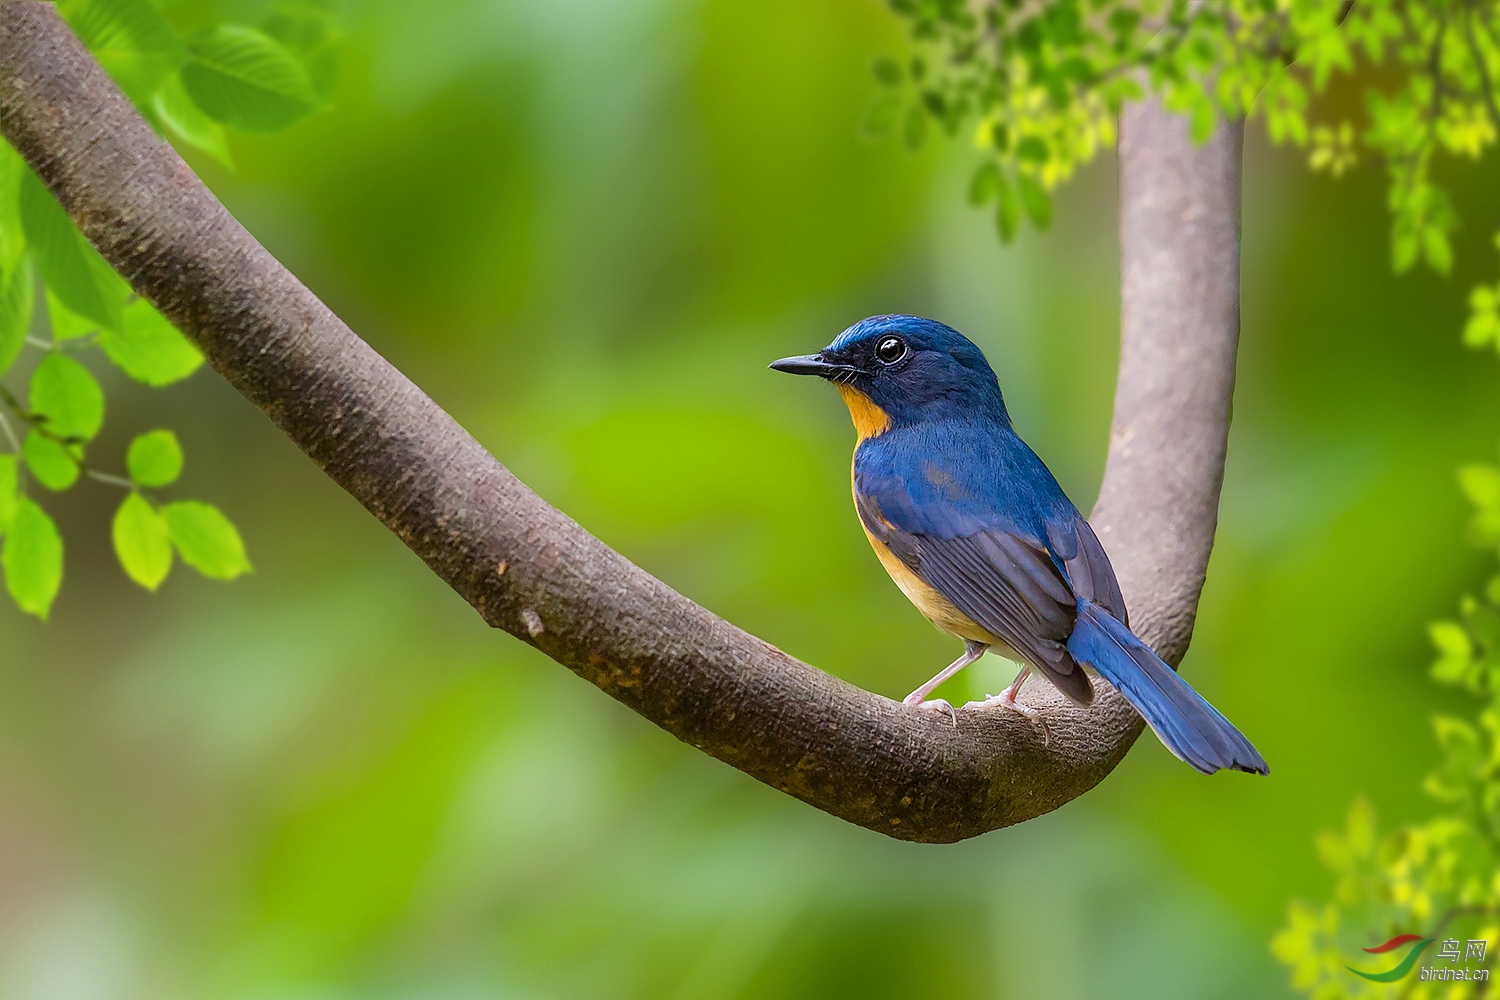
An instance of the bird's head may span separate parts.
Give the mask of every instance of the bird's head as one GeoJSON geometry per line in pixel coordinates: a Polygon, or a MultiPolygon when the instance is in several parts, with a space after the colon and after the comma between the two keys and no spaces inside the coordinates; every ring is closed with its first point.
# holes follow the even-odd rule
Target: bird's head
{"type": "Polygon", "coordinates": [[[769,365],[773,369],[793,374],[816,375],[835,383],[848,406],[861,439],[879,434],[893,426],[908,426],[924,421],[961,417],[1008,421],[996,376],[979,348],[960,333],[937,321],[902,314],[870,317],[848,328],[818,354],[780,359],[769,365]]]}

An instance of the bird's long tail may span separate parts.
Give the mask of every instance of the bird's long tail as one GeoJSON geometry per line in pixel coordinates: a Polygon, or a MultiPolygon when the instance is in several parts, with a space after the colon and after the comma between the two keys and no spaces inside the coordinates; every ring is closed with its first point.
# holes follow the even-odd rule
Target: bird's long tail
{"type": "Polygon", "coordinates": [[[1222,768],[1268,775],[1269,767],[1248,739],[1114,616],[1094,603],[1080,598],[1075,626],[1066,646],[1074,659],[1091,667],[1118,689],[1140,714],[1162,742],[1173,754],[1202,773],[1211,774],[1222,768]]]}

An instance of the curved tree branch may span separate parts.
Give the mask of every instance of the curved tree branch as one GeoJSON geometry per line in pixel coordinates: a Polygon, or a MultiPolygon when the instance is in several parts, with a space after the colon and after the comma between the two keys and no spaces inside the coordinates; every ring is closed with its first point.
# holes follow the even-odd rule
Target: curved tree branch
{"type": "MultiPolygon", "coordinates": [[[[957,728],[937,713],[911,710],[806,665],[706,611],[629,562],[530,491],[428,397],[359,338],[241,227],[113,85],[48,3],[12,2],[0,8],[0,130],[44,181],[91,242],[124,277],[203,350],[211,365],[493,625],[534,646],[682,740],[833,815],[898,838],[950,842],[1039,816],[1093,787],[1119,762],[1142,728],[1139,719],[1111,689],[1084,711],[1048,694],[1049,741],[1016,713],[960,710],[957,728]]],[[[1124,343],[1115,428],[1097,522],[1142,635],[1174,663],[1186,649],[1214,529],[1233,378],[1237,312],[1238,129],[1228,128],[1205,148],[1191,148],[1183,123],[1148,105],[1122,117],[1124,343]]]]}

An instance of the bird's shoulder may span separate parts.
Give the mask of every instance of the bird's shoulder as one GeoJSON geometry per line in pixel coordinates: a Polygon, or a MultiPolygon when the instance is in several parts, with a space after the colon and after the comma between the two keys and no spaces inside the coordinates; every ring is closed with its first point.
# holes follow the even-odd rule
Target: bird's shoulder
{"type": "Polygon", "coordinates": [[[1047,468],[1029,447],[1007,426],[953,420],[897,428],[863,441],[854,453],[854,491],[877,504],[887,520],[902,531],[937,537],[958,537],[988,530],[1001,530],[1044,540],[1047,521],[1076,517],[1076,511],[1047,468]]]}
{"type": "Polygon", "coordinates": [[[1097,602],[1123,622],[1128,620],[1113,569],[1096,535],[1035,453],[1007,428],[938,427],[898,428],[860,443],[854,462],[854,493],[858,513],[867,530],[940,590],[992,590],[999,586],[1028,592],[1028,600],[1048,599],[1069,608],[1077,596],[1097,602]]]}

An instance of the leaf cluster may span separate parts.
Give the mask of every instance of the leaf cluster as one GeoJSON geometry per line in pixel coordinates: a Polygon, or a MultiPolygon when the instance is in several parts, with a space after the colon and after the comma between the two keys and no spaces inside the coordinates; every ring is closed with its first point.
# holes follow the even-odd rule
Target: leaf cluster
{"type": "Polygon", "coordinates": [[[225,127],[248,132],[275,132],[325,108],[337,74],[340,37],[332,0],[277,0],[259,27],[219,22],[180,32],[156,0],[62,0],[59,11],[152,125],[232,167],[225,127]]]}
{"type": "MultiPolygon", "coordinates": [[[[114,549],[127,576],[150,591],[162,585],[177,558],[210,578],[231,579],[251,569],[238,529],[216,507],[196,500],[162,500],[156,493],[177,483],[185,460],[176,434],[163,428],[134,436],[124,456],[124,477],[92,466],[89,449],[105,423],[106,392],[86,360],[93,351],[132,380],[154,387],[173,385],[201,368],[203,357],[150,303],[137,297],[87,242],[39,179],[10,148],[0,144],[0,564],[8,593],[21,609],[45,620],[62,585],[64,539],[37,497],[71,489],[83,478],[127,491],[111,522],[114,549]],[[26,389],[6,385],[24,375],[26,389]]],[[[330,0],[277,0],[259,27],[219,22],[179,31],[165,6],[152,0],[62,0],[60,11],[119,85],[157,129],[232,166],[225,128],[264,133],[286,127],[324,107],[336,75],[339,34],[330,0]]]]}
{"type": "Polygon", "coordinates": [[[1230,0],[1214,4],[1175,0],[887,0],[893,11],[908,22],[913,45],[910,57],[879,61],[874,70],[885,91],[871,109],[867,125],[877,134],[898,126],[911,145],[921,143],[932,122],[951,135],[970,127],[982,157],[971,185],[971,201],[992,205],[1002,239],[1012,239],[1023,216],[1043,228],[1050,218],[1050,191],[1116,139],[1115,121],[1123,103],[1156,91],[1169,109],[1186,114],[1199,141],[1210,135],[1219,116],[1261,116],[1273,140],[1305,148],[1311,168],[1341,175],[1366,155],[1383,163],[1389,178],[1393,264],[1401,271],[1421,260],[1442,273],[1452,266],[1450,235],[1459,220],[1445,191],[1431,177],[1438,154],[1476,158],[1496,140],[1500,122],[1500,0],[1230,0]],[[1355,73],[1363,65],[1373,69],[1362,106],[1348,109],[1326,100],[1315,117],[1310,106],[1336,77],[1355,73]]]}

